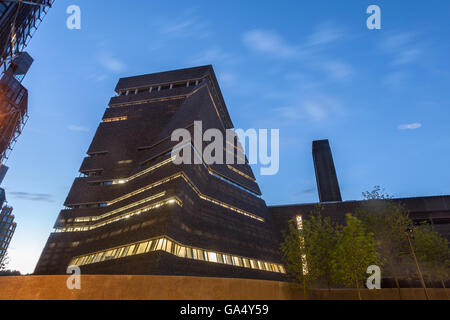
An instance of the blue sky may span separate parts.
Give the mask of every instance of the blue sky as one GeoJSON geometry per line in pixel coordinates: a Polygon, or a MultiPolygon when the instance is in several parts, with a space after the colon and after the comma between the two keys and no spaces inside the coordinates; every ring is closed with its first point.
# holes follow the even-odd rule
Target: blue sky
{"type": "Polygon", "coordinates": [[[29,89],[30,119],[7,163],[10,169],[3,183],[9,204],[13,206],[18,226],[9,249],[10,267],[23,273],[32,272],[87,150],[117,81],[121,77],[213,63],[229,111],[236,128],[280,128],[280,172],[274,176],[261,176],[254,170],[264,198],[269,205],[318,201],[311,152],[311,140],[329,138],[344,200],[362,199],[361,192],[380,184],[392,196],[403,197],[450,194],[450,92],[448,88],[450,77],[450,21],[450,1],[277,1],[155,1],[57,0],[27,48],[35,61],[23,84],[29,89]],[[372,4],[380,5],[382,15],[382,30],[368,30],[366,8],[372,4]],[[68,30],[66,8],[73,4],[81,6],[82,30],[68,30]]]}

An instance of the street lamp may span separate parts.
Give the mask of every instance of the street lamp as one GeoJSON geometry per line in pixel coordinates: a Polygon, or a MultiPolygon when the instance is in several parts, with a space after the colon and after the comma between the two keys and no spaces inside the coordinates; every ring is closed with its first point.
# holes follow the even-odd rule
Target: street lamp
{"type": "Polygon", "coordinates": [[[411,250],[411,252],[415,262],[420,278],[422,286],[423,286],[425,295],[427,300],[429,300],[429,298],[426,286],[420,267],[417,259],[415,253],[411,239],[414,239],[413,231],[414,231],[412,227],[408,227],[405,231],[411,250]]]}

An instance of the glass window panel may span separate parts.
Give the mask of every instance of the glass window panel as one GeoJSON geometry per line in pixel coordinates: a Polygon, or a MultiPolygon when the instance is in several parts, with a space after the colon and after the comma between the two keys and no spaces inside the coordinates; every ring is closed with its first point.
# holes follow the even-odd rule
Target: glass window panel
{"type": "Polygon", "coordinates": [[[186,257],[186,247],[181,246],[179,251],[178,252],[178,256],[183,258],[186,257]]]}
{"type": "Polygon", "coordinates": [[[199,259],[198,254],[198,250],[196,249],[192,249],[193,260],[194,259],[199,259]]]}
{"type": "Polygon", "coordinates": [[[144,253],[145,250],[147,246],[147,242],[143,242],[145,243],[140,243],[138,246],[138,248],[136,254],[140,254],[144,253]]]}
{"type": "Polygon", "coordinates": [[[217,258],[217,254],[214,252],[208,252],[208,261],[212,262],[216,262],[216,263],[218,262],[217,258]]]}
{"type": "Polygon", "coordinates": [[[172,249],[173,245],[172,241],[168,240],[166,240],[167,244],[166,247],[166,251],[170,253],[172,252],[172,249]]]}
{"type": "Polygon", "coordinates": [[[242,259],[241,257],[235,257],[234,255],[233,260],[234,265],[240,266],[241,267],[243,266],[242,259]]]}
{"type": "Polygon", "coordinates": [[[163,243],[163,239],[158,239],[157,242],[155,251],[156,250],[161,250],[162,248],[163,243]]]}
{"type": "Polygon", "coordinates": [[[147,243],[146,241],[146,247],[144,252],[146,253],[150,251],[150,248],[152,241],[148,241],[147,243]]]}
{"type": "Polygon", "coordinates": [[[157,240],[151,240],[150,243],[150,251],[155,251],[156,249],[157,244],[157,240]]]}

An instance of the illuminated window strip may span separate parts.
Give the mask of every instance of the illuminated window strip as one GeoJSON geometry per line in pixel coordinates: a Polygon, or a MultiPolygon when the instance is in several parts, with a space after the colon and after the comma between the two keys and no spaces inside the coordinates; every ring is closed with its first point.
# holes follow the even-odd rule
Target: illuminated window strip
{"type": "Polygon", "coordinates": [[[195,156],[202,161],[203,166],[207,169],[209,173],[215,177],[244,191],[253,195],[253,196],[260,197],[260,194],[259,194],[245,186],[234,181],[230,178],[224,175],[220,174],[216,172],[212,169],[204,162],[203,158],[199,153],[192,143],[192,139],[191,141],[187,143],[176,149],[175,150],[181,149],[185,147],[186,145],[190,144],[191,148],[193,149],[194,153],[195,156]]]}
{"type": "Polygon", "coordinates": [[[126,120],[129,118],[126,116],[120,116],[122,117],[108,118],[103,119],[103,122],[114,122],[126,120]]]}
{"type": "Polygon", "coordinates": [[[181,173],[182,177],[191,187],[197,194],[201,199],[211,202],[215,204],[231,210],[237,212],[241,214],[257,220],[262,222],[266,221],[264,219],[258,216],[241,209],[235,207],[227,204],[205,195],[200,192],[198,188],[194,185],[184,173],[181,173]]]}
{"type": "Polygon", "coordinates": [[[155,199],[163,196],[166,194],[166,190],[156,195],[149,197],[146,198],[123,207],[117,209],[103,214],[99,216],[88,216],[75,218],[75,222],[87,222],[100,220],[115,214],[133,207],[137,206],[155,199]]]}
{"type": "MultiPolygon", "coordinates": [[[[258,216],[235,207],[219,201],[202,194],[199,190],[183,173],[180,173],[159,181],[147,186],[125,195],[115,199],[107,203],[108,206],[138,194],[162,184],[168,182],[177,178],[182,177],[194,190],[198,194],[200,198],[212,202],[216,204],[260,221],[264,222],[264,219],[258,216]]],[[[127,182],[140,176],[156,169],[166,164],[171,162],[176,157],[172,157],[167,159],[132,176],[124,181],[127,182]]]]}
{"type": "MultiPolygon", "coordinates": [[[[303,249],[305,245],[304,238],[301,234],[302,234],[303,230],[303,219],[301,215],[297,215],[299,216],[296,216],[296,225],[300,235],[300,247],[303,249]]],[[[304,275],[308,274],[309,270],[308,272],[307,259],[306,254],[302,254],[301,257],[303,268],[303,273],[304,275]]]]}
{"type": "Polygon", "coordinates": [[[240,156],[240,152],[237,152],[237,154],[233,153],[235,152],[233,151],[228,150],[228,148],[225,148],[225,152],[226,152],[231,155],[233,155],[236,159],[241,160],[242,163],[237,163],[240,164],[246,164],[248,163],[246,158],[242,158],[242,156],[240,156]]]}
{"type": "Polygon", "coordinates": [[[249,176],[243,172],[229,165],[227,165],[228,168],[242,176],[252,181],[255,181],[255,179],[249,176]]]}
{"type": "MultiPolygon", "coordinates": [[[[180,173],[171,176],[165,179],[159,181],[147,186],[125,195],[121,197],[115,199],[107,203],[108,206],[138,194],[155,187],[173,180],[177,178],[181,177],[192,187],[199,197],[203,199],[214,203],[231,210],[255,219],[264,222],[264,219],[258,216],[225,203],[221,202],[202,194],[199,190],[187,177],[184,173],[180,173]]],[[[155,165],[139,173],[139,175],[146,173],[155,169],[172,161],[173,157],[170,158],[155,165]]]]}
{"type": "Polygon", "coordinates": [[[130,218],[132,216],[141,214],[150,210],[158,208],[163,205],[175,203],[180,206],[182,206],[182,202],[177,197],[173,197],[163,201],[141,208],[131,212],[126,213],[116,217],[106,220],[102,222],[87,226],[73,226],[65,228],[59,228],[55,229],[55,232],[74,232],[87,231],[95,229],[115,222],[121,220],[130,218]]]}
{"type": "Polygon", "coordinates": [[[182,173],[178,173],[156,182],[139,189],[136,190],[123,196],[117,198],[107,203],[108,206],[124,200],[128,198],[136,195],[151,189],[160,185],[168,182],[180,177],[182,173]]]}
{"type": "Polygon", "coordinates": [[[175,157],[171,157],[151,167],[139,172],[132,176],[127,179],[126,178],[126,182],[130,181],[150,172],[158,168],[171,162],[175,159],[175,157]]]}
{"type": "Polygon", "coordinates": [[[118,259],[130,256],[143,254],[156,251],[163,251],[181,258],[197,260],[215,263],[226,264],[239,267],[255,269],[265,271],[285,274],[286,272],[283,266],[279,264],[248,258],[191,247],[183,245],[165,236],[164,237],[156,238],[109,249],[85,255],[72,258],[70,265],[80,266],[98,263],[105,261],[118,259]]]}
{"type": "MultiPolygon", "coordinates": [[[[160,185],[166,183],[175,179],[180,178],[184,179],[201,199],[211,202],[215,204],[251,218],[255,219],[261,222],[266,221],[260,217],[248,212],[227,204],[202,194],[194,184],[182,173],[178,173],[143,188],[137,190],[122,197],[117,199],[114,203],[125,199],[160,185]]],[[[102,223],[98,223],[94,225],[90,226],[77,227],[61,228],[56,229],[56,232],[69,232],[88,231],[116,221],[122,219],[130,214],[124,214],[124,215],[108,220],[102,223]]],[[[159,204],[150,206],[152,210],[155,207],[159,207],[159,204]]],[[[178,202],[177,203],[182,207],[182,202],[176,198],[178,202]]],[[[145,209],[145,208],[134,211],[140,211],[145,209]]],[[[155,197],[159,195],[153,196],[155,197]]]]}

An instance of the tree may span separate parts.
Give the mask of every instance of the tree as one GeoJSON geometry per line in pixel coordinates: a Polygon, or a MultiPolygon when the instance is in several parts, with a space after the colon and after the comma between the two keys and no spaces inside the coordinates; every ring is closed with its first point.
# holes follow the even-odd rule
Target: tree
{"type": "Polygon", "coordinates": [[[440,281],[443,288],[446,289],[445,280],[448,280],[450,276],[450,253],[448,240],[432,230],[431,225],[423,224],[414,228],[414,233],[412,241],[416,255],[424,275],[429,281],[440,281]]]}
{"type": "Polygon", "coordinates": [[[5,271],[7,267],[9,264],[9,260],[8,253],[5,253],[5,254],[0,261],[0,271],[5,271]]]}
{"type": "Polygon", "coordinates": [[[306,254],[303,240],[301,237],[298,229],[295,220],[290,220],[288,226],[288,230],[283,235],[284,240],[281,245],[281,251],[284,257],[286,264],[286,271],[288,275],[295,284],[303,288],[305,299],[307,298],[307,289],[309,281],[308,273],[304,272],[306,268],[305,254],[306,254]]]}
{"type": "Polygon", "coordinates": [[[337,231],[337,240],[336,249],[333,256],[333,268],[336,282],[350,287],[357,286],[358,297],[361,301],[360,285],[360,281],[365,278],[367,269],[370,265],[378,263],[378,255],[376,250],[374,237],[372,233],[367,232],[362,222],[350,214],[346,214],[346,224],[342,229],[337,231]]]}
{"type": "Polygon", "coordinates": [[[355,214],[363,223],[367,232],[371,232],[375,238],[376,248],[380,258],[381,266],[386,268],[393,277],[401,300],[402,298],[398,275],[402,270],[403,261],[410,255],[409,247],[405,231],[412,223],[408,213],[402,205],[393,201],[391,196],[385,193],[379,186],[375,186],[373,190],[369,192],[363,192],[363,196],[367,201],[359,208],[355,214]]]}
{"type": "Polygon", "coordinates": [[[327,284],[328,290],[330,290],[333,277],[333,264],[332,266],[333,255],[336,248],[336,227],[332,223],[329,217],[324,218],[321,214],[321,208],[319,204],[315,208],[308,219],[303,220],[303,230],[302,235],[304,238],[307,267],[310,280],[324,279],[327,284]]]}
{"type": "Polygon", "coordinates": [[[10,259],[9,261],[8,253],[6,253],[3,257],[3,258],[0,262],[0,276],[14,276],[21,275],[20,271],[14,270],[7,270],[7,265],[8,267],[10,259]]]}

